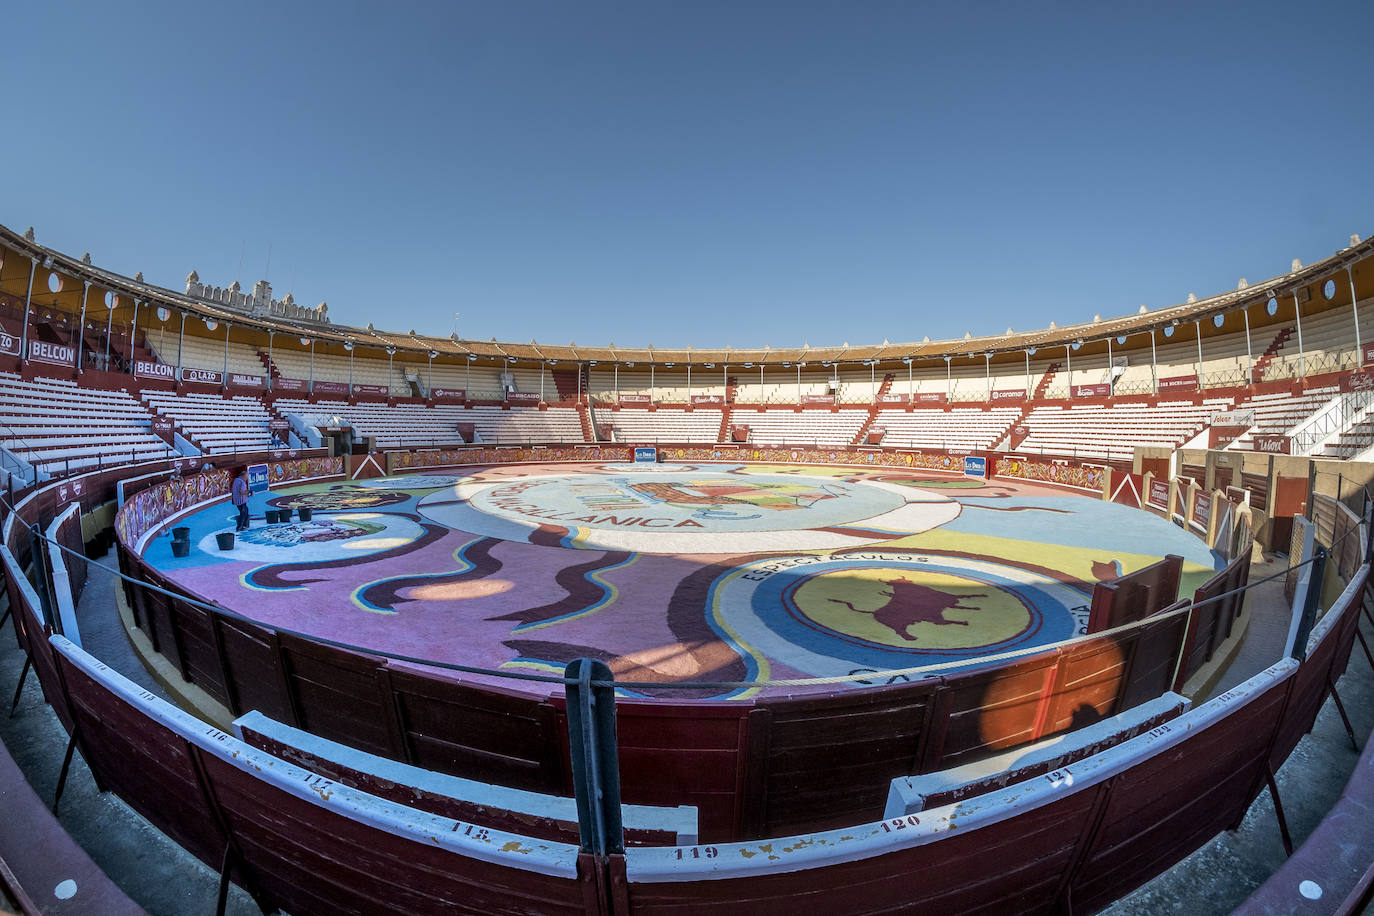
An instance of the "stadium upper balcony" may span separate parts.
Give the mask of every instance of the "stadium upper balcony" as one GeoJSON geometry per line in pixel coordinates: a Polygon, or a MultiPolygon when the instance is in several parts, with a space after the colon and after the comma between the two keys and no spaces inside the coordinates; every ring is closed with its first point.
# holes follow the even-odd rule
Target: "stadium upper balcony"
{"type": "Polygon", "coordinates": [[[27,344],[22,314],[37,309],[57,310],[66,319],[79,313],[88,332],[102,318],[134,330],[156,319],[176,325],[181,315],[255,331],[268,338],[280,335],[338,345],[351,343],[374,359],[390,350],[409,359],[532,362],[554,366],[560,363],[751,368],[765,366],[881,364],[890,369],[909,360],[928,362],[984,357],[990,362],[1005,362],[1039,351],[1079,347],[1095,352],[1117,344],[1136,349],[1165,341],[1140,338],[1192,325],[1181,337],[1207,345],[1209,338],[1233,334],[1235,330],[1213,322],[1242,310],[1254,332],[1295,322],[1295,309],[1317,312],[1350,305],[1352,291],[1362,300],[1374,296],[1374,273],[1362,264],[1374,253],[1374,241],[1351,236],[1351,245],[1305,268],[1295,261],[1290,272],[1201,299],[1124,316],[1023,332],[910,343],[749,349],[633,348],[466,340],[327,324],[315,309],[294,309],[295,317],[239,310],[228,304],[151,285],[140,274],[131,279],[93,265],[88,254],[79,259],[38,245],[31,231],[21,234],[0,226],[0,288],[10,308],[3,325],[9,335],[19,337],[10,347],[27,344]]]}

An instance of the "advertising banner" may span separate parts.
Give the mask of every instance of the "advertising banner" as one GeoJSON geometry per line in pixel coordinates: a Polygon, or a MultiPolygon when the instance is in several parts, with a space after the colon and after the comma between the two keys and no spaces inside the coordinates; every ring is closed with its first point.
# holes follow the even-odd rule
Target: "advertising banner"
{"type": "Polygon", "coordinates": [[[1078,398],[1111,397],[1112,393],[1112,388],[1110,384],[1106,383],[1097,383],[1099,384],[1079,385],[1073,387],[1073,397],[1078,398]]]}
{"type": "Polygon", "coordinates": [[[802,396],[802,403],[806,405],[820,405],[833,406],[835,402],[835,396],[832,394],[808,394],[802,396]]]}
{"type": "Polygon", "coordinates": [[[648,447],[636,446],[633,450],[633,459],[634,463],[655,463],[658,459],[657,447],[648,447]]]}
{"type": "Polygon", "coordinates": [[[1179,376],[1159,379],[1159,388],[1160,392],[1170,391],[1197,390],[1198,378],[1196,374],[1192,375],[1179,376]]]}
{"type": "Polygon", "coordinates": [[[541,399],[537,392],[523,392],[511,391],[507,393],[506,399],[508,403],[523,405],[537,405],[541,399]]]}
{"type": "Polygon", "coordinates": [[[621,407],[647,407],[651,405],[651,396],[646,394],[625,394],[619,396],[618,402],[621,407]]]}
{"type": "Polygon", "coordinates": [[[148,360],[136,360],[134,367],[134,373],[135,377],[165,380],[170,381],[175,379],[175,366],[148,360]]]}
{"type": "Polygon", "coordinates": [[[154,416],[151,422],[151,432],[169,444],[173,444],[174,440],[174,435],[173,422],[171,418],[163,416],[154,416]]]}
{"type": "Polygon", "coordinates": [[[269,466],[265,463],[248,465],[247,472],[247,478],[250,491],[255,493],[264,492],[269,489],[269,466]]]}
{"type": "Polygon", "coordinates": [[[1156,478],[1151,481],[1148,497],[1148,502],[1161,510],[1167,511],[1169,502],[1170,484],[1169,479],[1156,478]]]}
{"type": "Polygon", "coordinates": [[[307,380],[287,378],[278,378],[273,380],[273,387],[274,391],[287,392],[305,392],[309,390],[309,384],[307,380]]]}
{"type": "Polygon", "coordinates": [[[1374,390],[1374,372],[1358,372],[1340,377],[1339,387],[1341,392],[1350,392],[1374,390]]]}
{"type": "Polygon", "coordinates": [[[691,404],[694,406],[724,406],[724,397],[720,395],[691,395],[691,404]]]}
{"type": "Polygon", "coordinates": [[[915,401],[918,403],[943,404],[946,402],[946,394],[942,392],[920,392],[915,395],[915,401]]]}
{"type": "Polygon", "coordinates": [[[211,370],[183,367],[181,377],[182,382],[221,385],[223,376],[221,371],[211,370]]]}
{"type": "Polygon", "coordinates": [[[265,378],[261,376],[238,373],[231,373],[229,377],[229,386],[232,387],[259,390],[265,389],[265,378]]]}
{"type": "Polygon", "coordinates": [[[438,387],[430,389],[430,398],[437,401],[445,401],[460,402],[466,400],[466,393],[465,389],[453,389],[438,387]]]}
{"type": "Polygon", "coordinates": [[[1248,425],[1214,425],[1209,426],[1209,448],[1223,448],[1242,436],[1249,429],[1248,425]]]}
{"type": "Polygon", "coordinates": [[[986,458],[981,456],[967,456],[964,460],[964,475],[967,477],[982,478],[986,478],[986,458]]]}
{"type": "Polygon", "coordinates": [[[283,418],[276,418],[274,417],[269,419],[269,430],[274,433],[288,432],[290,428],[289,421],[283,418]]]}
{"type": "Polygon", "coordinates": [[[904,405],[909,402],[909,396],[904,393],[897,394],[895,393],[890,393],[879,396],[877,403],[887,405],[887,404],[904,405]]]}
{"type": "Polygon", "coordinates": [[[1209,524],[1212,496],[1200,489],[1194,492],[1192,519],[1192,523],[1201,528],[1206,529],[1209,524]]]}
{"type": "Polygon", "coordinates": [[[1374,342],[1364,342],[1361,347],[1362,353],[1362,365],[1369,365],[1374,362],[1374,342]]]}
{"type": "Polygon", "coordinates": [[[1256,452],[1271,454],[1291,454],[1292,441],[1291,437],[1284,435],[1256,435],[1253,440],[1256,452]]]}
{"type": "Polygon", "coordinates": [[[20,349],[21,343],[20,338],[14,336],[6,332],[0,331],[0,354],[16,356],[20,354],[20,349]]]}
{"type": "Polygon", "coordinates": [[[369,385],[355,384],[352,388],[353,397],[362,397],[370,399],[380,399],[385,400],[389,395],[389,390],[386,386],[376,385],[369,385]]]}
{"type": "Polygon", "coordinates": [[[1023,401],[1027,399],[1027,392],[1023,389],[1013,389],[1009,390],[995,390],[991,392],[991,402],[1008,401],[1023,401]]]}
{"type": "Polygon", "coordinates": [[[322,381],[318,380],[313,383],[313,391],[317,394],[321,394],[348,395],[348,384],[344,382],[328,381],[322,381]]]}
{"type": "Polygon", "coordinates": [[[28,359],[61,366],[72,366],[75,356],[74,347],[54,344],[43,341],[29,341],[29,347],[28,359]]]}

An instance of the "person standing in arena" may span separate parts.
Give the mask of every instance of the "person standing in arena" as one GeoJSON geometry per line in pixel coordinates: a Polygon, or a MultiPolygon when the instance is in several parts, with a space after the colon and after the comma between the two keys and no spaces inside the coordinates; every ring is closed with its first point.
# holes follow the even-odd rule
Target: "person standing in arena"
{"type": "Polygon", "coordinates": [[[232,472],[231,495],[231,503],[238,509],[238,515],[236,531],[243,531],[249,529],[249,511],[248,507],[249,491],[245,470],[243,466],[236,466],[232,472]]]}

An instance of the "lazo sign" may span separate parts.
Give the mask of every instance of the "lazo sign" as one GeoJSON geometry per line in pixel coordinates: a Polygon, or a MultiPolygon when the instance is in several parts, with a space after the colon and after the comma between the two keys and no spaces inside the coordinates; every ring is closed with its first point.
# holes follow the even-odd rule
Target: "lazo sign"
{"type": "Polygon", "coordinates": [[[43,341],[30,341],[28,359],[52,364],[66,366],[72,365],[75,355],[74,347],[54,344],[43,341]]]}
{"type": "Polygon", "coordinates": [[[212,370],[184,367],[181,372],[181,378],[183,382],[218,385],[222,383],[223,373],[217,370],[212,370]]]}
{"type": "Polygon", "coordinates": [[[0,354],[11,355],[19,355],[20,351],[20,342],[19,338],[7,333],[0,331],[0,354]]]}

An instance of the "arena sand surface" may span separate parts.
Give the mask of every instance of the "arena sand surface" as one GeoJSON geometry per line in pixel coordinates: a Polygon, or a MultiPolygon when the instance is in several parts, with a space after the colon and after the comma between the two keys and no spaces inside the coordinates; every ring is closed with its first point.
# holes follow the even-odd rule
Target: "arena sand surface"
{"type": "MultiPolygon", "coordinates": [[[[227,502],[179,517],[144,543],[145,559],[188,591],[264,623],[392,655],[513,672],[559,673],[573,657],[600,657],[624,682],[727,682],[735,687],[621,689],[621,694],[734,698],[859,686],[914,676],[891,671],[955,663],[1056,642],[1082,633],[1093,584],[1177,553],[1185,558],[1182,593],[1188,594],[1222,565],[1198,538],[1149,513],[1048,487],[887,468],[720,464],[667,465],[533,464],[292,486],[252,498],[253,527],[228,552],[218,550],[215,535],[234,528],[227,502]],[[310,507],[312,520],[265,525],[265,510],[310,507]],[[190,526],[191,555],[173,558],[168,532],[175,525],[190,526]],[[776,683],[805,678],[827,679],[821,685],[776,683]]],[[[463,677],[545,695],[550,685],[480,675],[463,677]]]]}

